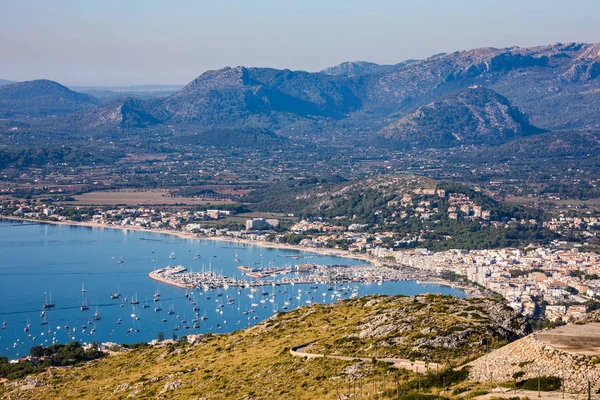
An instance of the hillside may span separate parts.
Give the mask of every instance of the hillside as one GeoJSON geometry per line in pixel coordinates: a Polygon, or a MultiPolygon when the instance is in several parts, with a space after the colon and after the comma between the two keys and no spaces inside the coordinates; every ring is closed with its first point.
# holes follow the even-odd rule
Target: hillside
{"type": "Polygon", "coordinates": [[[583,157],[600,155],[600,131],[594,130],[578,130],[576,131],[563,131],[549,132],[517,139],[492,149],[485,149],[477,156],[484,160],[500,160],[513,158],[517,157],[521,159],[543,158],[583,157]]]}
{"type": "Polygon", "coordinates": [[[252,128],[240,128],[236,129],[230,128],[214,128],[192,134],[181,135],[174,137],[170,140],[171,144],[199,146],[231,147],[242,148],[263,148],[267,147],[273,150],[291,144],[287,138],[279,136],[273,132],[268,130],[252,128]]]}
{"type": "Polygon", "coordinates": [[[227,67],[221,70],[205,72],[178,92],[164,99],[149,102],[148,107],[152,114],[165,121],[182,122],[192,122],[209,126],[271,126],[280,123],[290,123],[299,118],[317,117],[328,118],[340,118],[346,113],[359,106],[360,101],[345,84],[336,77],[299,71],[279,70],[264,68],[227,67]]]}
{"type": "Polygon", "coordinates": [[[78,125],[83,129],[89,129],[103,126],[109,128],[140,128],[158,124],[162,122],[144,111],[142,100],[131,98],[122,98],[99,106],[89,110],[82,111],[75,115],[69,117],[69,123],[78,125]]]}
{"type": "Polygon", "coordinates": [[[4,86],[0,86],[0,118],[26,118],[43,117],[67,114],[84,109],[93,107],[98,101],[93,97],[88,95],[75,92],[60,84],[49,80],[36,80],[32,81],[22,82],[4,86]]]}
{"type": "Polygon", "coordinates": [[[531,135],[543,131],[528,124],[527,118],[504,97],[488,89],[480,87],[472,87],[454,93],[442,99],[429,103],[406,115],[379,131],[378,135],[386,146],[406,148],[415,147],[450,147],[464,145],[497,145],[519,137],[531,135]]]}
{"type": "MultiPolygon", "coordinates": [[[[461,299],[437,295],[422,295],[413,297],[369,296],[328,305],[313,305],[277,315],[252,328],[222,335],[207,335],[195,345],[167,345],[134,350],[81,366],[57,369],[0,386],[0,394],[23,399],[136,397],[143,398],[162,396],[175,399],[194,398],[227,399],[232,398],[245,399],[300,398],[335,399],[338,391],[346,390],[349,382],[364,383],[364,392],[372,392],[369,384],[373,378],[378,382],[378,392],[386,390],[408,393],[415,391],[417,382],[413,373],[405,373],[402,388],[396,386],[394,379],[396,371],[390,364],[320,358],[308,361],[290,355],[290,348],[315,342],[314,351],[351,355],[427,357],[431,361],[457,361],[474,352],[485,353],[490,339],[496,347],[522,335],[526,326],[523,319],[497,301],[486,299],[461,299]],[[402,345],[389,346],[391,342],[402,345]]],[[[426,384],[427,380],[422,376],[423,388],[440,391],[426,384]]],[[[448,377],[445,384],[455,383],[448,377]]],[[[438,388],[443,383],[440,374],[438,388]]]]}
{"type": "Polygon", "coordinates": [[[439,97],[473,85],[484,85],[504,96],[530,116],[532,124],[547,129],[561,129],[590,126],[597,123],[597,119],[591,115],[591,110],[597,109],[600,102],[598,71],[600,59],[600,44],[568,43],[557,43],[551,45],[526,48],[515,47],[499,49],[493,48],[482,48],[434,56],[382,75],[374,75],[364,82],[364,102],[374,111],[382,113],[405,113],[439,97]]]}
{"type": "Polygon", "coordinates": [[[556,238],[557,234],[540,226],[544,216],[542,211],[511,205],[494,200],[480,191],[468,186],[449,182],[442,182],[421,176],[388,174],[354,181],[319,180],[282,182],[238,199],[244,202],[252,203],[251,208],[261,210],[275,210],[286,213],[293,212],[310,221],[327,221],[327,225],[342,233],[335,235],[326,230],[305,232],[300,236],[291,238],[299,241],[303,239],[320,240],[323,245],[345,249],[354,244],[344,233],[348,231],[357,231],[371,234],[374,241],[393,248],[425,248],[435,251],[453,249],[482,249],[525,246],[533,243],[544,244],[556,238]]]}
{"type": "Polygon", "coordinates": [[[6,80],[2,79],[0,79],[0,86],[8,85],[16,83],[15,81],[6,80]]]}

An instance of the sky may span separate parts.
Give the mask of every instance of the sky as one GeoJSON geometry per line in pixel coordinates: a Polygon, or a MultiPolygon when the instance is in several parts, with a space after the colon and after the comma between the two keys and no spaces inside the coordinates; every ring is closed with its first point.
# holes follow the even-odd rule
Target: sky
{"type": "Polygon", "coordinates": [[[71,86],[110,86],[148,84],[185,84],[207,70],[240,65],[315,71],[347,61],[365,60],[380,63],[395,63],[408,59],[425,58],[434,54],[483,47],[533,46],[561,42],[600,42],[598,23],[600,0],[508,0],[498,1],[476,0],[214,0],[0,0],[0,78],[19,81],[46,78],[71,86]]]}

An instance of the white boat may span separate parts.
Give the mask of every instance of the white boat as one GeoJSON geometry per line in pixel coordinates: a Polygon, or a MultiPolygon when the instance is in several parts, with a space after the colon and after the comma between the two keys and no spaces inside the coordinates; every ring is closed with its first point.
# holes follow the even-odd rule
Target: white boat
{"type": "Polygon", "coordinates": [[[119,291],[119,287],[118,287],[116,292],[110,295],[110,299],[112,300],[120,298],[121,295],[119,291]]]}

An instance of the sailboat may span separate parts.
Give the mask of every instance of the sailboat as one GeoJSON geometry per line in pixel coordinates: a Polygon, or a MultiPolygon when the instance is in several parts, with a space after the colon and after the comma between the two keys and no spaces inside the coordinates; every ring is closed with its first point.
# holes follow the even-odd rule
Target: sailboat
{"type": "Polygon", "coordinates": [[[113,300],[120,298],[121,294],[120,295],[119,287],[118,287],[116,292],[110,295],[110,299],[113,300]]]}
{"type": "Polygon", "coordinates": [[[47,321],[45,312],[42,312],[42,321],[39,323],[42,325],[46,325],[48,324],[47,321]]]}
{"type": "Polygon", "coordinates": [[[159,301],[156,307],[155,306],[155,311],[158,312],[162,310],[162,307],[160,302],[159,301]]]}
{"type": "Polygon", "coordinates": [[[45,309],[50,308],[54,308],[55,306],[55,305],[52,301],[52,293],[50,290],[50,299],[49,303],[47,300],[43,305],[44,310],[45,309]]]}
{"type": "Polygon", "coordinates": [[[168,314],[171,315],[175,313],[174,308],[174,307],[175,306],[171,305],[168,311],[168,314]]]}
{"type": "Polygon", "coordinates": [[[28,332],[30,329],[30,321],[28,318],[27,321],[26,325],[24,329],[25,332],[28,332]]]}
{"type": "Polygon", "coordinates": [[[82,305],[80,307],[81,311],[84,311],[89,310],[89,306],[88,306],[86,298],[85,300],[82,293],[82,305]]]}
{"type": "Polygon", "coordinates": [[[122,257],[122,254],[117,262],[120,264],[124,263],[124,261],[122,257]]]}
{"type": "Polygon", "coordinates": [[[81,292],[84,293],[85,293],[84,283],[82,281],[82,287],[81,292]]]}
{"type": "Polygon", "coordinates": [[[96,311],[94,314],[94,315],[93,319],[95,320],[99,320],[101,319],[100,316],[98,308],[98,305],[96,311]]]}
{"type": "Polygon", "coordinates": [[[135,305],[139,304],[139,301],[137,297],[137,293],[136,292],[135,296],[133,296],[130,302],[130,304],[134,304],[135,305]]]}

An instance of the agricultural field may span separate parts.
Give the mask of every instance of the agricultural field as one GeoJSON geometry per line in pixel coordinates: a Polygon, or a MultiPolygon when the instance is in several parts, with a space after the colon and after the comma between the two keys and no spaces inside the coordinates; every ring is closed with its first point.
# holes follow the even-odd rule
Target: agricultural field
{"type": "Polygon", "coordinates": [[[120,190],[116,191],[102,191],[85,193],[80,195],[73,196],[75,200],[63,203],[74,205],[170,205],[183,204],[188,205],[233,204],[231,200],[221,200],[175,196],[171,196],[169,191],[165,190],[120,190]]]}

